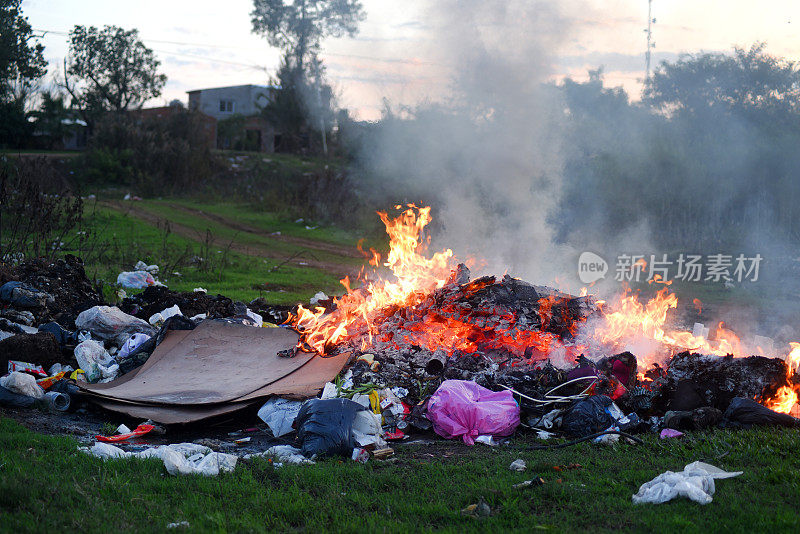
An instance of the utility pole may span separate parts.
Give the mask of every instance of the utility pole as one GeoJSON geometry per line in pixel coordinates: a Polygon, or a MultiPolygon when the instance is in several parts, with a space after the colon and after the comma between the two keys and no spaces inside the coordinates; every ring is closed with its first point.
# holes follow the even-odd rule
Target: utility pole
{"type": "Polygon", "coordinates": [[[645,57],[646,63],[646,73],[644,81],[646,85],[650,78],[651,62],[651,50],[655,48],[655,44],[652,40],[652,26],[656,21],[656,19],[652,17],[652,0],[648,0],[648,12],[647,29],[645,31],[647,38],[647,45],[645,57]]]}

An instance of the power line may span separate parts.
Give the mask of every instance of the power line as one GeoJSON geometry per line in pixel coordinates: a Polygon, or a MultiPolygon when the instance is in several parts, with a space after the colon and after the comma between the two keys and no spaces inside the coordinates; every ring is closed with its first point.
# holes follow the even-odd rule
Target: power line
{"type": "MultiPolygon", "coordinates": [[[[430,61],[414,59],[373,57],[354,54],[343,54],[339,53],[323,52],[322,55],[326,56],[359,59],[370,61],[392,63],[400,63],[414,66],[427,65],[441,65],[443,64],[430,61]]],[[[213,44],[151,39],[141,38],[144,42],[164,44],[172,44],[182,46],[194,46],[212,49],[222,48],[235,49],[250,49],[249,47],[229,45],[221,45],[213,44]]],[[[165,51],[162,50],[159,52],[177,55],[184,55],[224,63],[231,63],[263,70],[265,67],[203,57],[198,55],[192,56],[191,54],[165,51]]],[[[34,31],[41,32],[44,34],[50,33],[62,36],[69,36],[68,32],[53,30],[34,29],[34,31]]]]}

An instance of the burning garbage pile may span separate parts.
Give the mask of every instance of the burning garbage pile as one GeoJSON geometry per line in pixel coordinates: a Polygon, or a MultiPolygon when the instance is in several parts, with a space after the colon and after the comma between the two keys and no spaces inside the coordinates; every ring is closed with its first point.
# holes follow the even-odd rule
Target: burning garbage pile
{"type": "MultiPolygon", "coordinates": [[[[406,394],[403,405],[407,412],[425,413],[427,397],[450,380],[468,381],[491,391],[507,391],[522,409],[523,423],[541,430],[563,430],[580,435],[617,427],[624,418],[625,429],[668,428],[679,430],[761,422],[793,426],[797,421],[788,414],[797,401],[800,379],[794,375],[800,359],[800,344],[791,343],[786,359],[744,355],[738,337],[720,322],[712,343],[701,326],[694,332],[671,331],[666,327],[668,311],[677,307],[677,298],[666,285],[648,302],[642,303],[630,292],[611,305],[589,296],[572,296],[553,289],[529,284],[506,275],[500,279],[490,276],[471,280],[467,266],[454,263],[450,249],[424,256],[428,243],[422,240],[423,230],[431,219],[430,209],[410,206],[395,218],[379,213],[391,239],[390,250],[385,259],[372,250],[372,272],[361,275],[361,286],[354,289],[348,279],[342,280],[347,292],[340,298],[323,300],[313,310],[300,307],[287,321],[301,336],[295,351],[315,353],[327,357],[352,353],[347,383],[338,395],[349,395],[358,389],[400,387],[406,394]],[[571,416],[582,410],[596,414],[581,427],[568,424],[571,416]],[[759,414],[744,421],[743,412],[759,414]],[[629,351],[633,346],[642,350],[640,355],[629,351]]],[[[426,428],[428,420],[408,416],[426,428]]]]}
{"type": "MultiPolygon", "coordinates": [[[[791,343],[784,358],[746,355],[738,337],[720,322],[712,342],[702,324],[689,332],[668,328],[668,312],[678,304],[667,283],[646,303],[630,291],[612,303],[587,295],[575,296],[508,276],[472,278],[468,266],[456,262],[450,249],[427,255],[428,240],[422,238],[431,219],[430,208],[407,207],[395,218],[379,213],[391,240],[387,256],[375,252],[355,283],[344,278],[345,295],[337,298],[316,295],[313,309],[271,306],[261,298],[245,304],[200,289],[180,294],[162,285],[152,276],[158,267],[141,263],[134,272],[143,291],[109,307],[89,282],[79,259],[71,256],[50,265],[31,262],[12,267],[0,265],[0,364],[9,368],[0,381],[0,407],[35,407],[64,414],[79,407],[96,407],[140,423],[134,431],[106,437],[86,451],[102,457],[127,457],[133,453],[106,443],[140,438],[163,425],[178,425],[241,414],[264,421],[273,439],[296,433],[295,443],[252,452],[299,464],[327,454],[347,455],[358,461],[391,456],[389,444],[432,430],[440,436],[494,445],[523,428],[533,429],[541,439],[561,434],[576,441],[638,440],[634,433],[656,431],[669,438],[694,429],[759,425],[798,426],[792,414],[800,387],[800,343],[791,343]]],[[[180,446],[146,453],[163,459],[172,473],[205,472],[203,467],[185,463],[197,448],[180,446]]],[[[133,288],[128,271],[118,284],[133,288]]]]}

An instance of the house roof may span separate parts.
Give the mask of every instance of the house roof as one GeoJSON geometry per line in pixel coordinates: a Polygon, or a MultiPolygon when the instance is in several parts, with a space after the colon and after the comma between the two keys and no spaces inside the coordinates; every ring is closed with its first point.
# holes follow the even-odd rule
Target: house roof
{"type": "Polygon", "coordinates": [[[197,93],[198,92],[215,90],[226,89],[235,89],[240,88],[251,87],[263,89],[268,89],[274,86],[269,85],[249,84],[245,84],[243,85],[227,86],[210,88],[198,89],[187,91],[186,90],[187,94],[197,93]]]}

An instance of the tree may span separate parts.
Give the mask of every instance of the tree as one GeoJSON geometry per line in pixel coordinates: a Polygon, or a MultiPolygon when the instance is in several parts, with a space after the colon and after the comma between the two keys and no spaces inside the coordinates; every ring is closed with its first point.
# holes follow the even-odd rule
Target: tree
{"type": "Polygon", "coordinates": [[[32,133],[32,127],[27,118],[28,99],[33,83],[46,72],[46,62],[43,56],[44,47],[36,41],[31,27],[21,11],[21,0],[0,0],[0,146],[10,146],[21,147],[27,143],[32,133]]]}
{"type": "Polygon", "coordinates": [[[32,112],[31,115],[36,118],[36,128],[40,133],[44,147],[51,150],[59,148],[64,138],[70,132],[70,127],[65,122],[71,118],[71,113],[66,104],[66,99],[64,94],[53,90],[41,92],[41,101],[38,109],[32,112]]]}
{"type": "Polygon", "coordinates": [[[735,48],[733,55],[717,53],[685,54],[674,63],[662,62],[649,81],[644,91],[644,101],[655,108],[665,112],[698,116],[708,116],[718,112],[724,114],[739,114],[784,120],[800,112],[800,68],[797,62],[772,56],[764,52],[764,43],[756,43],[749,49],[735,48]]]}
{"type": "Polygon", "coordinates": [[[0,0],[0,97],[4,102],[12,96],[15,83],[25,83],[43,76],[46,71],[46,62],[43,56],[44,47],[39,43],[31,43],[35,39],[32,29],[27,20],[22,14],[20,6],[22,0],[0,0]]]}
{"type": "Polygon", "coordinates": [[[65,87],[72,97],[74,105],[82,112],[84,119],[91,128],[102,112],[109,111],[119,112],[141,107],[148,99],[158,97],[166,81],[166,76],[157,72],[160,63],[152,51],[139,40],[137,30],[127,30],[114,26],[106,26],[102,29],[77,25],[70,33],[69,57],[66,67],[65,87]]]}
{"type": "Polygon", "coordinates": [[[317,54],[321,40],[328,37],[354,36],[358,29],[358,23],[366,17],[360,0],[254,0],[254,8],[251,14],[252,27],[255,33],[266,36],[270,45],[281,48],[287,56],[291,55],[294,62],[303,71],[308,58],[317,54]]]}

